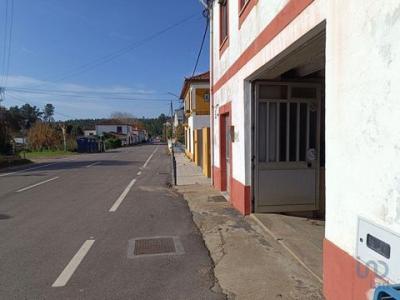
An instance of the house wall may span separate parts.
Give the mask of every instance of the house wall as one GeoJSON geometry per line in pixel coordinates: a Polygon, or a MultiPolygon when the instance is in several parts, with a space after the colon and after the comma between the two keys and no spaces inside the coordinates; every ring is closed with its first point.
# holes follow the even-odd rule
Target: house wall
{"type": "Polygon", "coordinates": [[[96,134],[100,136],[103,135],[104,132],[117,132],[117,127],[121,126],[122,128],[122,133],[125,134],[126,134],[132,130],[130,126],[126,125],[96,125],[96,134]]]}
{"type": "Polygon", "coordinates": [[[221,108],[229,104],[232,121],[235,131],[235,141],[232,145],[233,177],[232,194],[239,198],[232,204],[243,213],[247,213],[246,199],[251,181],[251,97],[249,78],[253,78],[254,72],[271,65],[271,61],[288,49],[306,33],[326,20],[326,201],[326,238],[324,244],[324,292],[327,299],[366,299],[378,280],[377,274],[359,264],[356,257],[357,220],[360,216],[400,235],[400,140],[400,136],[397,131],[400,114],[400,88],[398,71],[400,67],[400,45],[397,41],[400,34],[400,2],[393,0],[384,1],[360,0],[345,1],[333,0],[322,0],[258,1],[239,27],[238,1],[229,0],[229,45],[222,54],[219,48],[219,11],[217,1],[214,5],[212,62],[213,110],[213,181],[216,188],[221,186],[219,139],[219,120],[221,108]],[[361,278],[359,273],[367,274],[361,278]]]}
{"type": "Polygon", "coordinates": [[[365,299],[368,290],[374,282],[373,274],[368,278],[369,282],[360,283],[360,278],[355,277],[357,226],[357,219],[361,216],[400,235],[400,135],[398,131],[400,116],[400,74],[400,45],[398,41],[400,34],[400,1],[375,1],[353,0],[351,1],[329,1],[327,30],[326,73],[326,194],[327,198],[326,209],[325,276],[325,293],[329,299],[365,299]],[[351,294],[352,298],[334,294],[339,287],[343,294],[351,294]],[[344,277],[349,283],[340,287],[341,282],[344,277]]]}
{"type": "Polygon", "coordinates": [[[196,110],[195,108],[196,114],[197,115],[209,115],[210,113],[210,102],[205,100],[205,96],[209,94],[210,92],[209,88],[199,88],[195,90],[196,106],[196,110]]]}
{"type": "Polygon", "coordinates": [[[213,69],[213,107],[212,116],[214,125],[212,130],[213,156],[213,181],[215,186],[219,187],[221,176],[219,150],[220,145],[219,109],[230,102],[231,108],[231,122],[235,129],[232,147],[232,193],[235,197],[234,206],[244,214],[250,212],[251,160],[251,91],[249,77],[262,67],[269,64],[277,55],[282,53],[305,34],[325,20],[326,16],[325,4],[327,0],[278,0],[258,1],[249,13],[239,28],[239,1],[229,0],[229,45],[223,53],[220,52],[219,33],[219,4],[215,0],[213,10],[213,49],[212,53],[213,69]]]}

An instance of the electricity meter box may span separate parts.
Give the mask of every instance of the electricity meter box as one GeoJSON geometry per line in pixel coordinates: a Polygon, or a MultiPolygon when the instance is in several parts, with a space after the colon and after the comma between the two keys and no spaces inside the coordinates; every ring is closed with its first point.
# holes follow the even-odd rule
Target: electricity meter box
{"type": "Polygon", "coordinates": [[[400,283],[400,236],[387,228],[377,225],[363,218],[359,217],[358,222],[357,251],[356,249],[357,258],[375,272],[379,276],[391,282],[400,283]]]}

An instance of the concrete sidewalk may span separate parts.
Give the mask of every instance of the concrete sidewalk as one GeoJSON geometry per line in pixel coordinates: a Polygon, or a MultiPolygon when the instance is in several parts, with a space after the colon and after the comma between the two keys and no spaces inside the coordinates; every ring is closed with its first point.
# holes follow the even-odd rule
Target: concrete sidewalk
{"type": "Polygon", "coordinates": [[[188,203],[192,212],[193,218],[201,233],[215,265],[215,275],[222,289],[229,299],[322,299],[322,283],[308,271],[284,249],[280,243],[270,235],[251,217],[243,217],[230,205],[220,193],[211,187],[209,179],[202,178],[201,171],[190,162],[181,151],[176,151],[178,183],[177,191],[182,194],[188,203]]]}

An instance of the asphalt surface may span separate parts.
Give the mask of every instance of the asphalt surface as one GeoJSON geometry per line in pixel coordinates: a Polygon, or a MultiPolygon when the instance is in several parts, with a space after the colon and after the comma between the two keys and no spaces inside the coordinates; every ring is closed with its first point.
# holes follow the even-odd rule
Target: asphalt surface
{"type": "Polygon", "coordinates": [[[0,173],[0,299],[224,299],[223,295],[211,289],[215,285],[212,263],[200,234],[194,224],[186,202],[168,186],[169,178],[169,159],[164,145],[143,145],[97,154],[85,154],[26,167],[0,173]],[[175,254],[163,255],[133,255],[133,239],[155,237],[175,237],[182,249],[175,254]]]}

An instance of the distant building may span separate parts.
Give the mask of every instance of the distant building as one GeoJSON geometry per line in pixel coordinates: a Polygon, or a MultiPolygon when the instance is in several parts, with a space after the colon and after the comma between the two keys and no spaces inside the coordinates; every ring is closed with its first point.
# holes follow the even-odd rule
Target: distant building
{"type": "Polygon", "coordinates": [[[84,130],[84,135],[85,137],[94,136],[96,135],[96,131],[95,129],[93,130],[84,130]]]}
{"type": "Polygon", "coordinates": [[[184,114],[186,118],[185,127],[185,148],[187,156],[192,160],[196,160],[195,131],[204,128],[210,128],[210,104],[209,100],[210,92],[210,79],[209,72],[205,72],[185,79],[182,89],[180,97],[184,102],[184,114]]]}
{"type": "Polygon", "coordinates": [[[137,128],[132,125],[119,122],[114,120],[107,122],[106,120],[104,123],[96,124],[95,135],[101,137],[107,134],[114,135],[114,137],[119,139],[122,141],[122,145],[131,145],[145,142],[147,139],[147,131],[137,128]]]}
{"type": "Polygon", "coordinates": [[[177,127],[181,124],[183,124],[184,120],[184,108],[179,108],[181,109],[176,109],[174,115],[174,125],[175,129],[177,127]]]}
{"type": "Polygon", "coordinates": [[[209,177],[211,173],[210,144],[210,72],[206,72],[185,79],[180,97],[184,102],[184,123],[185,151],[186,155],[197,165],[201,167],[204,175],[209,177]]]}
{"type": "Polygon", "coordinates": [[[137,143],[138,141],[137,137],[135,137],[135,134],[133,126],[128,124],[121,124],[115,123],[105,124],[101,123],[103,124],[97,124],[96,127],[96,135],[102,137],[105,133],[107,134],[111,134],[116,135],[114,136],[122,141],[122,145],[131,145],[137,143]]]}

